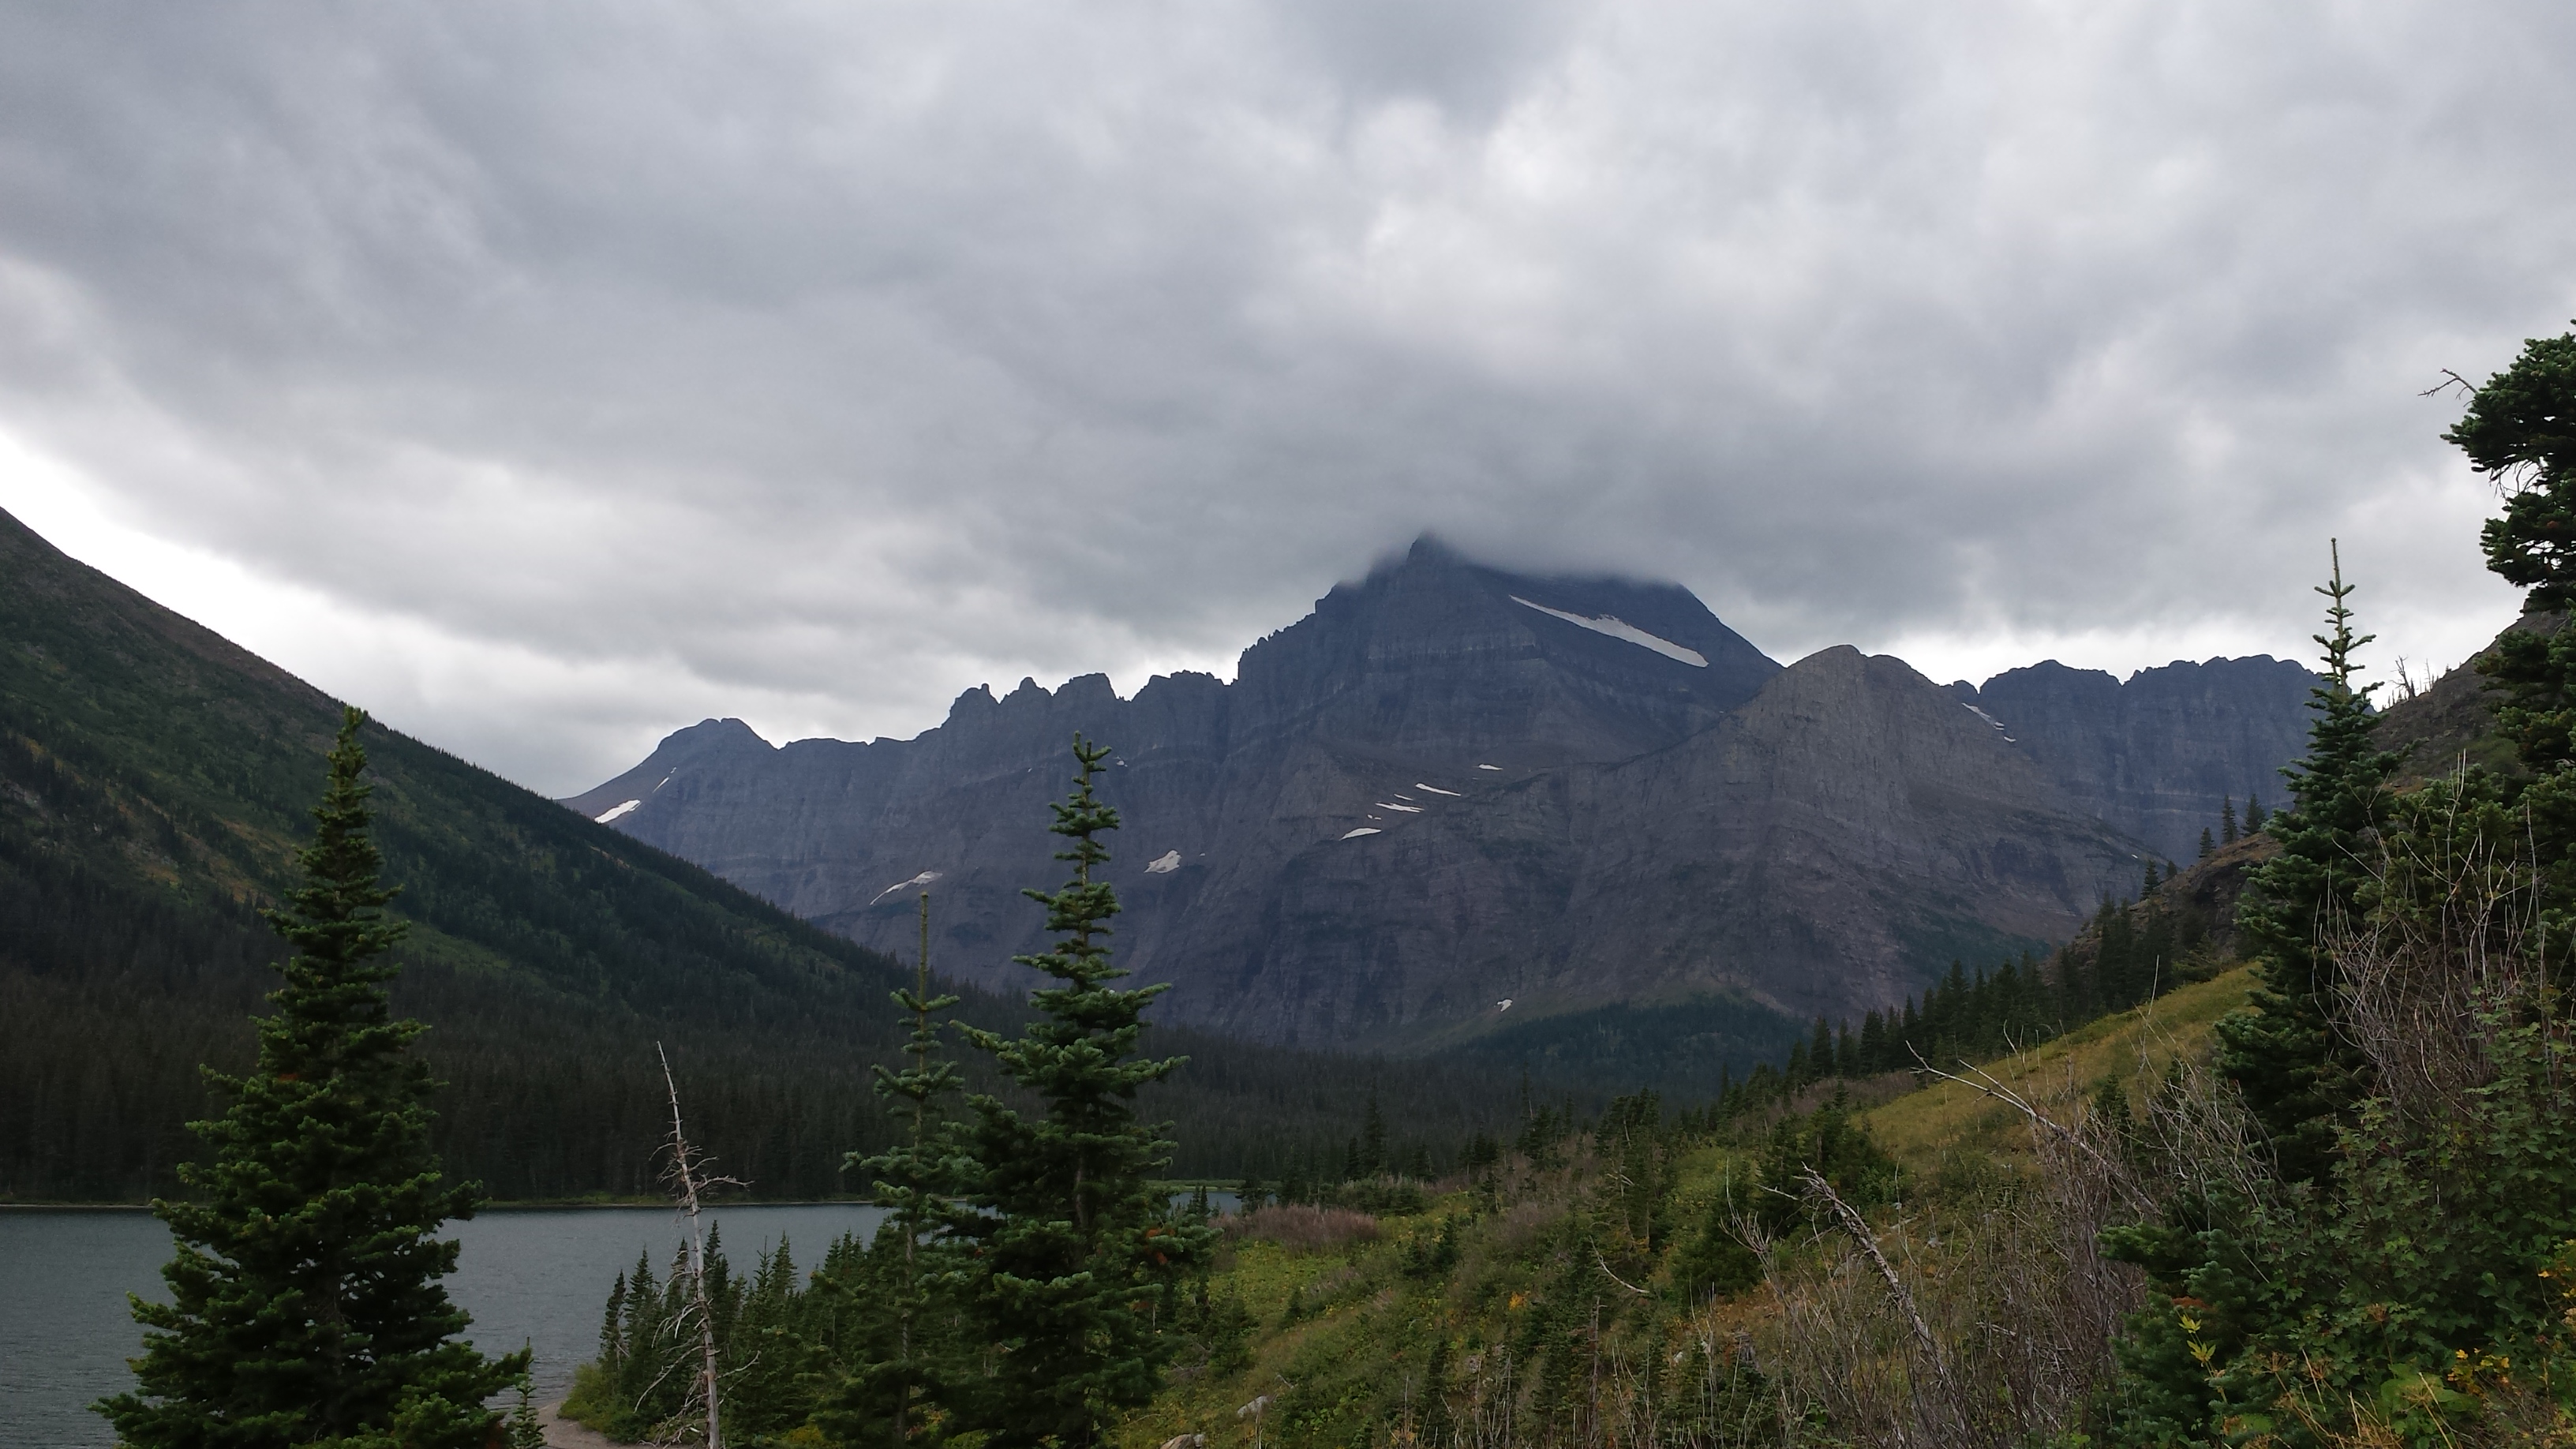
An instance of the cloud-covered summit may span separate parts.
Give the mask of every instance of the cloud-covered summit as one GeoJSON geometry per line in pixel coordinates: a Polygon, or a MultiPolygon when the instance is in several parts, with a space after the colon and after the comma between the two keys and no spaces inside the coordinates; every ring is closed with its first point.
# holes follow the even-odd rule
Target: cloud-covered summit
{"type": "MultiPolygon", "coordinates": [[[[2474,557],[2483,492],[2434,439],[2457,405],[2414,396],[2449,366],[2480,376],[2576,309],[2567,136],[2576,15],[2555,6],[1596,3],[1031,4],[18,6],[0,17],[0,435],[62,467],[105,531],[165,539],[237,572],[200,607],[263,649],[465,753],[560,793],[687,718],[741,713],[773,733],[910,734],[976,680],[1209,666],[1424,527],[1505,565],[1678,578],[1777,656],[1848,638],[1950,677],[2055,653],[2091,664],[2300,649],[2325,535],[2338,534],[2391,650],[2456,658],[2512,611],[2474,557]]],[[[45,524],[25,472],[0,501],[45,524]]]]}

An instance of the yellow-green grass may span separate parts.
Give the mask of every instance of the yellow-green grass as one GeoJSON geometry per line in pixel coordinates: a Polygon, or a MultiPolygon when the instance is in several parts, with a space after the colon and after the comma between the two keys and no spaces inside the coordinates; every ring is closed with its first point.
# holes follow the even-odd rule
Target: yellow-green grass
{"type": "Polygon", "coordinates": [[[1251,1443],[1251,1424],[1237,1412],[1259,1395],[1273,1398],[1264,1423],[1264,1442],[1288,1445],[1344,1443],[1395,1408],[1406,1386],[1419,1383],[1432,1339],[1475,1347],[1500,1334],[1538,1289],[1544,1266],[1529,1255],[1532,1234],[1563,1219],[1562,1201],[1530,1202],[1478,1218],[1464,1235],[1462,1260],[1454,1271],[1425,1278],[1406,1277],[1399,1268],[1407,1240],[1436,1234],[1443,1219],[1474,1212],[1470,1195],[1456,1192],[1437,1200],[1421,1215],[1381,1219],[1382,1239],[1302,1253],[1262,1239],[1235,1241],[1210,1288],[1217,1297],[1237,1297],[1255,1320],[1251,1366],[1231,1374],[1182,1374],[1154,1403],[1122,1426],[1117,1439],[1130,1446],[1158,1446],[1177,1434],[1205,1433],[1213,1446],[1251,1443]],[[1290,1295],[1302,1289],[1308,1309],[1295,1323],[1285,1322],[1290,1295]]]}
{"type": "MultiPolygon", "coordinates": [[[[2046,1110],[2113,1078],[2126,1083],[2142,1070],[2160,1073],[2167,1061],[2207,1051],[2216,1021],[2245,1003],[2254,985],[2253,967],[2243,965],[2211,979],[2169,992],[2151,1004],[2092,1022],[2061,1037],[1980,1069],[2001,1084],[2046,1110]]],[[[2028,1154],[2027,1119],[2013,1107],[1958,1082],[1941,1082],[1869,1109],[1861,1118],[1880,1145],[1918,1171],[1970,1156],[2014,1160],[2028,1154]]],[[[1975,1080],[1979,1072],[1951,1065],[1944,1068],[1975,1080]]]]}
{"type": "MultiPolygon", "coordinates": [[[[1213,1449],[1250,1445],[1251,1427],[1236,1411],[1260,1394],[1273,1396],[1263,1440],[1285,1446],[1340,1443],[1384,1420],[1403,1384],[1417,1382],[1431,1340],[1445,1337],[1459,1356],[1503,1340],[1527,1305],[1547,1290],[1546,1237],[1574,1206],[1570,1185],[1561,1185],[1496,1213],[1480,1214],[1462,1237],[1463,1258],[1453,1272],[1420,1280],[1399,1271],[1406,1240],[1435,1232],[1443,1217],[1474,1211],[1468,1193],[1444,1195],[1419,1216],[1381,1219],[1382,1239],[1306,1252],[1265,1240],[1237,1239],[1230,1245],[1211,1286],[1216,1297],[1236,1297],[1254,1319],[1251,1366],[1229,1374],[1186,1373],[1119,1429],[1121,1444],[1149,1449],[1181,1434],[1205,1433],[1213,1449]],[[1311,1310],[1292,1324],[1285,1320],[1291,1294],[1303,1290],[1311,1310]]],[[[2214,1023],[2244,1002],[2253,984],[2250,968],[2239,968],[1984,1068],[1994,1079],[2049,1109],[2108,1080],[2158,1072],[2173,1056],[2206,1052],[2214,1023]]],[[[1955,1082],[1908,1092],[1896,1078],[1853,1088],[1858,1104],[1889,1090],[1902,1093],[1860,1113],[1875,1139],[1915,1172],[1930,1175],[1949,1165],[2026,1158],[2030,1138],[2020,1113],[1955,1082]]],[[[1705,1143],[1674,1164],[1674,1242],[1693,1238],[1726,1192],[1744,1192],[1754,1148],[1705,1143]]],[[[1770,1300],[1758,1292],[1706,1306],[1721,1327],[1750,1326],[1771,1312],[1770,1300]]],[[[1587,1181],[1603,1169],[1588,1157],[1574,1166],[1587,1181]]]]}

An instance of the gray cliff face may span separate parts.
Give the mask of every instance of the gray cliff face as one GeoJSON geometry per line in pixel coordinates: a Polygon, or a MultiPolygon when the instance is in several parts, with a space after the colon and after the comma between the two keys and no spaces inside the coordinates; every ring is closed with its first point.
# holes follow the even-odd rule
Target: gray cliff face
{"type": "MultiPolygon", "coordinates": [[[[2067,936],[2104,893],[2133,889],[2141,852],[2086,790],[2152,811],[2189,809],[2191,785],[2133,787],[2080,751],[2036,752],[1896,660],[1831,649],[1782,670],[1676,586],[1510,576],[1426,545],[1318,602],[1315,614],[1247,649],[1233,685],[1196,673],[1157,678],[1125,701],[1099,676],[960,696],[944,725],[911,741],[765,743],[736,720],[676,732],[639,768],[568,803],[866,944],[909,956],[917,876],[932,872],[936,967],[1005,990],[1026,982],[1009,957],[1041,945],[1042,912],[1018,892],[1060,879],[1046,806],[1065,792],[1075,731],[1117,747],[1103,793],[1124,817],[1107,874],[1119,889],[1118,950],[1141,980],[1171,980],[1170,1015],[1273,1041],[1402,1049],[1455,1041],[1539,1013],[1732,989],[1792,1017],[1854,1014],[1908,993],[1954,955],[1981,956],[2067,936]]],[[[2228,721],[2223,684],[2172,717],[2228,721]]],[[[2088,715],[2068,708],[2065,738],[2081,742],[2088,715]]]]}
{"type": "Polygon", "coordinates": [[[2313,675],[2296,663],[2258,656],[2175,664],[2139,672],[2124,684],[2104,672],[2075,670],[2052,661],[1996,676],[1979,689],[1951,688],[1988,715],[2058,782],[2076,807],[2143,841],[2168,860],[2187,861],[2195,857],[2200,831],[2213,825],[2223,801],[2231,797],[2241,813],[2252,796],[2275,808],[2288,802],[2280,769],[2304,753],[2313,675]]]}

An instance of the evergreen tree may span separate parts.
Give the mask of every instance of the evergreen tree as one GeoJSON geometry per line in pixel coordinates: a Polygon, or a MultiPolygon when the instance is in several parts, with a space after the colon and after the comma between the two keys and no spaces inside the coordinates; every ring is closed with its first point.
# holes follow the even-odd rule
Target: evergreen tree
{"type": "Polygon", "coordinates": [[[516,1386],[516,1403],[508,1421],[503,1441],[507,1449],[547,1449],[544,1434],[533,1400],[531,1381],[523,1372],[516,1386]]]}
{"type": "Polygon", "coordinates": [[[1436,1330],[1426,1360],[1420,1394],[1420,1406],[1415,1416],[1413,1439],[1415,1443],[1433,1449],[1449,1449],[1456,1436],[1456,1427],[1447,1399],[1451,1351],[1447,1331],[1444,1327],[1436,1330]]]}
{"type": "Polygon", "coordinates": [[[1108,921],[1118,908],[1112,887],[1092,875],[1110,856],[1100,839],[1119,819],[1095,794],[1099,765],[1109,752],[1075,737],[1079,774],[1051,829],[1073,843],[1056,857],[1073,863],[1073,877],[1056,892],[1026,892],[1047,907],[1053,950],[1016,959],[1060,983],[1032,991],[1040,1014],[1016,1039],[968,1027],[969,1040],[994,1056],[1004,1075],[1044,1103],[1043,1115],[1028,1120],[994,1097],[973,1097],[979,1180],[970,1199],[985,1212],[962,1220],[958,1232],[975,1245],[974,1305],[989,1342],[999,1350],[970,1417],[994,1449],[1053,1444],[1065,1449],[1102,1443],[1119,1412],[1149,1401],[1181,1340],[1156,1331],[1158,1321],[1178,1319],[1180,1286],[1199,1271],[1215,1234],[1207,1225],[1176,1221],[1147,1178],[1166,1163],[1169,1144],[1134,1114],[1137,1089],[1170,1076],[1183,1059],[1134,1060],[1145,1008],[1164,986],[1122,992],[1108,983],[1127,974],[1108,960],[1108,921]]]}
{"type": "Polygon", "coordinates": [[[2206,861],[2216,853],[2217,846],[2210,829],[2204,827],[2199,840],[2197,855],[2198,860],[2206,861]]]}
{"type": "Polygon", "coordinates": [[[2267,817],[2262,806],[2258,792],[2249,793],[2249,799],[2244,816],[2243,833],[2247,835],[2258,833],[2265,828],[2267,817]]]}
{"type": "Polygon", "coordinates": [[[391,1016],[386,987],[398,969],[380,960],[404,932],[382,909],[395,893],[380,883],[381,857],[371,838],[358,709],[344,709],[313,840],[297,856],[305,882],[267,920],[295,950],[259,1027],[256,1067],[242,1078],[205,1074],[230,1104],[221,1117],[191,1126],[213,1148],[213,1161],[181,1170],[196,1200],[154,1203],[180,1245],[164,1272],[172,1300],[166,1306],[132,1298],[134,1317],[148,1328],[135,1391],[99,1402],[123,1442],[141,1449],[177,1446],[395,1445],[440,1449],[487,1444],[499,1422],[483,1404],[526,1371],[527,1353],[490,1360],[458,1338],[468,1322],[438,1281],[455,1267],[459,1246],[434,1236],[445,1220],[470,1217],[480,1200],[477,1184],[447,1182],[430,1144],[430,1072],[408,1049],[426,1027],[391,1016]]]}
{"type": "Polygon", "coordinates": [[[2219,1023],[2221,1068],[2238,1083],[2292,1181],[2312,1179],[2327,1166],[2336,1124],[2357,1098],[2359,1062],[2334,1025],[2333,959],[2319,944],[2320,933],[2357,914],[2361,889],[2370,876],[2366,856],[2389,809],[2386,785],[2399,756],[2373,748],[2369,695],[2376,686],[2356,686],[2355,651],[2374,636],[2353,634],[2348,599],[2355,589],[2341,580],[2338,551],[2330,583],[2316,590],[2328,599],[2329,632],[2315,637],[2324,648],[2325,682],[2311,691],[2314,714],[2307,755],[2286,772],[2295,804],[2270,824],[2282,851],[2250,875],[2239,908],[2239,925],[2259,955],[2261,984],[2250,1008],[2219,1023]]]}
{"type": "Polygon", "coordinates": [[[934,1318],[939,1286],[954,1267],[955,1251],[943,1236],[958,1223],[950,1195],[968,1173],[940,1104],[963,1087],[957,1066],[939,1055],[939,1029],[932,1016],[959,1003],[956,995],[932,995],[929,975],[930,899],[925,890],[919,901],[920,949],[913,986],[892,993],[893,1004],[912,1021],[902,1070],[872,1067],[874,1090],[889,1103],[903,1136],[894,1147],[869,1157],[851,1153],[847,1165],[871,1173],[876,1200],[890,1210],[866,1265],[870,1291],[857,1294],[848,1374],[816,1416],[817,1426],[838,1444],[903,1444],[914,1431],[928,1402],[940,1396],[948,1365],[934,1318]]]}
{"type": "Polygon", "coordinates": [[[2476,391],[2462,420],[2443,436],[2465,452],[2473,468],[2494,478],[2507,494],[2503,514],[2483,525],[2480,537],[2491,571],[2528,590],[2525,607],[2532,612],[2566,612],[2576,601],[2576,425],[2576,332],[2555,338],[2528,340],[2516,362],[2476,391]]]}
{"type": "Polygon", "coordinates": [[[2223,798],[2220,833],[2219,839],[2222,845],[2235,843],[2239,837],[2239,825],[2231,794],[2223,798]]]}
{"type": "Polygon", "coordinates": [[[2569,941],[2576,940],[2576,859],[2576,634],[2563,620],[2576,600],[2576,422],[2576,332],[2556,338],[2529,340],[2517,361],[2476,392],[2462,421],[2444,436],[2507,492],[2504,512],[2484,526],[2481,536],[2491,571],[2527,589],[2524,625],[2509,631],[2475,664],[2501,698],[2495,710],[2500,731],[2535,778],[2517,793],[2526,837],[2543,875],[2543,952],[2549,959],[2564,960],[2569,941]]]}
{"type": "Polygon", "coordinates": [[[1387,1128],[1376,1097],[1373,1093],[1367,1101],[1359,1155],[1360,1177],[1373,1178],[1388,1170],[1387,1145],[1387,1128]]]}

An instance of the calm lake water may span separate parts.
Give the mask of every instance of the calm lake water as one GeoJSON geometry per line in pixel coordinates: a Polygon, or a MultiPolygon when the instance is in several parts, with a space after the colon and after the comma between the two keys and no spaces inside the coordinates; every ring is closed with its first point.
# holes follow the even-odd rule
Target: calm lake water
{"type": "MultiPolygon", "coordinates": [[[[127,1292],[161,1298],[159,1268],[170,1257],[172,1242],[161,1222],[143,1211],[0,1210],[0,1413],[0,1449],[113,1445],[113,1433],[85,1405],[132,1385],[124,1360],[139,1352],[141,1330],[128,1316],[127,1292]]],[[[534,1344],[540,1397],[555,1400],[568,1389],[574,1365],[594,1355],[605,1298],[616,1275],[649,1250],[658,1275],[680,1240],[680,1226],[667,1208],[487,1211],[472,1221],[449,1224],[449,1234],[463,1245],[458,1272],[448,1280],[449,1293],[474,1319],[469,1335],[488,1353],[534,1344]]],[[[864,1205],[729,1207],[714,1212],[729,1261],[747,1270],[758,1251],[786,1239],[799,1266],[813,1267],[831,1240],[846,1232],[871,1234],[884,1212],[864,1205]]]]}

